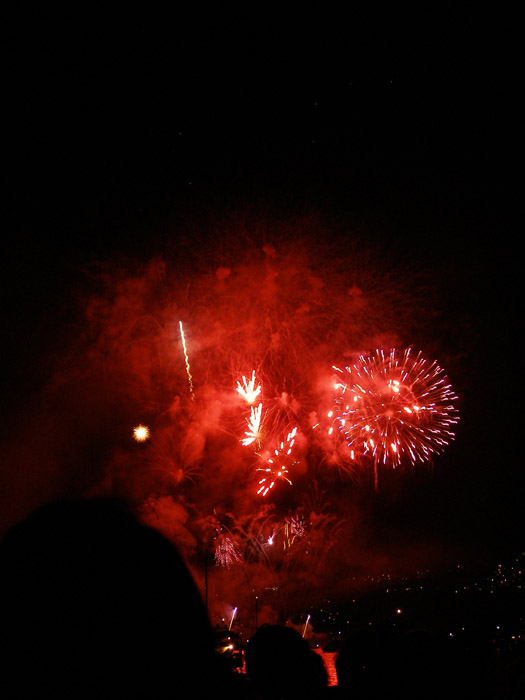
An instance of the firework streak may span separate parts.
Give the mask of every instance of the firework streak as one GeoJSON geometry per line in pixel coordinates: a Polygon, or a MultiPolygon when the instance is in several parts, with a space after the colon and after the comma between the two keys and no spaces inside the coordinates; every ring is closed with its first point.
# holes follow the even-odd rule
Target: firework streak
{"type": "Polygon", "coordinates": [[[186,370],[188,378],[190,393],[193,400],[195,399],[194,393],[193,386],[192,376],[190,371],[190,367],[187,350],[184,332],[181,320],[179,322],[180,330],[180,334],[183,346],[184,355],[185,359],[186,370]]]}
{"type": "Polygon", "coordinates": [[[259,443],[261,437],[260,433],[261,421],[262,403],[259,403],[257,407],[251,407],[250,418],[246,419],[249,430],[244,432],[247,437],[240,440],[245,447],[256,441],[259,443]]]}

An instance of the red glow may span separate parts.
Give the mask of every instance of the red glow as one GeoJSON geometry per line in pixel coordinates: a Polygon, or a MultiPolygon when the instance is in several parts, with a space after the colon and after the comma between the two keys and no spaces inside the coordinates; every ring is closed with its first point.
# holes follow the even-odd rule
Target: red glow
{"type": "Polygon", "coordinates": [[[287,434],[286,440],[280,441],[272,456],[267,458],[267,466],[257,469],[263,473],[262,477],[258,482],[258,487],[257,494],[266,496],[270,490],[274,487],[277,480],[283,480],[292,485],[292,482],[289,476],[289,468],[298,462],[291,457],[295,442],[298,428],[296,427],[287,434]]]}

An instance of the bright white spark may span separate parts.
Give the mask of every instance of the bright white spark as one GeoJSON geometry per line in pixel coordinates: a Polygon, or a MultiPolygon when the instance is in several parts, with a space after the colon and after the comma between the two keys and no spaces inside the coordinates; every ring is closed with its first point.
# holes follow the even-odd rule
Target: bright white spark
{"type": "Polygon", "coordinates": [[[236,391],[250,404],[253,404],[261,391],[261,386],[259,382],[255,387],[256,382],[255,375],[255,371],[252,371],[252,378],[248,381],[244,375],[242,378],[243,385],[239,382],[237,382],[237,387],[236,391]]]}
{"type": "Polygon", "coordinates": [[[194,395],[192,378],[186,345],[184,332],[181,320],[179,322],[181,339],[182,341],[185,359],[186,368],[189,384],[190,393],[193,400],[195,398],[194,395]]]}
{"type": "Polygon", "coordinates": [[[138,442],[144,442],[149,439],[150,433],[149,429],[147,426],[140,424],[133,429],[133,435],[134,439],[138,442]]]}
{"type": "Polygon", "coordinates": [[[259,430],[260,430],[262,403],[259,403],[257,407],[252,407],[251,412],[250,419],[246,419],[249,430],[245,432],[246,438],[243,438],[241,441],[244,446],[248,446],[260,438],[259,430]]]}

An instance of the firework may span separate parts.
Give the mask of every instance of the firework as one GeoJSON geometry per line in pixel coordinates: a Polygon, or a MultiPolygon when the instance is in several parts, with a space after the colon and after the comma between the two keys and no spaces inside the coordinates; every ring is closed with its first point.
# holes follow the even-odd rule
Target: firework
{"type": "Polygon", "coordinates": [[[133,438],[138,442],[144,442],[148,440],[150,436],[150,432],[148,427],[144,425],[140,424],[133,429],[133,438]]]}
{"type": "Polygon", "coordinates": [[[249,430],[244,432],[247,437],[241,439],[242,444],[245,446],[251,445],[254,441],[260,441],[261,414],[262,410],[262,403],[259,403],[257,407],[251,407],[250,418],[246,419],[249,430]]]}
{"type": "Polygon", "coordinates": [[[360,356],[357,362],[343,371],[338,368],[338,395],[335,401],[336,424],[345,437],[349,449],[357,453],[369,454],[374,460],[377,488],[377,465],[382,464],[396,467],[406,459],[412,464],[429,461],[433,453],[440,453],[454,436],[452,428],[459,418],[454,402],[457,398],[441,368],[435,362],[428,362],[420,353],[414,354],[410,348],[400,353],[393,348],[387,355],[379,349],[370,357],[360,356]]]}
{"type": "Polygon", "coordinates": [[[228,629],[231,630],[232,624],[235,616],[237,612],[237,608],[236,606],[233,610],[228,629]]]}
{"type": "Polygon", "coordinates": [[[215,550],[215,565],[228,568],[234,563],[242,561],[242,558],[235,543],[228,537],[222,537],[215,550]]]}
{"type": "Polygon", "coordinates": [[[310,426],[309,435],[310,444],[315,451],[319,468],[325,473],[337,471],[346,478],[356,479],[358,470],[362,455],[356,452],[355,447],[349,448],[342,431],[345,423],[345,418],[340,416],[334,405],[342,390],[338,379],[336,383],[332,383],[330,401],[332,407],[328,411],[326,406],[321,405],[319,411],[312,412],[309,417],[310,426]]]}
{"type": "Polygon", "coordinates": [[[255,371],[252,371],[252,375],[251,380],[247,381],[245,376],[242,377],[243,384],[237,381],[237,392],[246,400],[248,404],[253,404],[261,391],[261,386],[259,382],[256,387],[255,385],[256,381],[255,376],[255,371]]]}
{"type": "Polygon", "coordinates": [[[299,516],[293,516],[285,521],[283,528],[283,550],[289,548],[294,544],[295,540],[303,538],[306,534],[306,526],[303,518],[299,516]]]}
{"type": "Polygon", "coordinates": [[[312,615],[308,614],[303,631],[302,635],[304,639],[307,629],[311,616],[312,615]]]}
{"type": "Polygon", "coordinates": [[[258,468],[258,471],[262,471],[264,474],[258,482],[258,487],[257,494],[262,494],[264,497],[275,485],[276,481],[283,480],[292,485],[289,475],[288,464],[292,465],[297,462],[291,457],[298,429],[296,426],[287,436],[286,440],[280,442],[278,448],[274,448],[274,455],[266,459],[267,466],[258,468]]]}
{"type": "Polygon", "coordinates": [[[184,355],[185,359],[186,371],[188,378],[190,393],[193,400],[194,398],[193,383],[192,378],[187,350],[184,332],[181,320],[180,322],[179,320],[180,334],[183,346],[184,355]]]}

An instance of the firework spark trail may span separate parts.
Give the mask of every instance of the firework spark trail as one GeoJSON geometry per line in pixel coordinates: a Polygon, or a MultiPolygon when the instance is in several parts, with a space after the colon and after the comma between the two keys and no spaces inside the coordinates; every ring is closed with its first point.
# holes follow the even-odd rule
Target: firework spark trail
{"type": "Polygon", "coordinates": [[[452,427],[459,419],[454,403],[457,398],[441,369],[434,360],[431,364],[418,353],[415,357],[409,347],[400,357],[394,348],[386,355],[381,349],[368,357],[360,356],[358,361],[346,369],[345,380],[337,382],[339,393],[335,401],[336,423],[344,436],[350,449],[370,454],[374,458],[375,480],[377,488],[377,465],[381,463],[395,467],[401,464],[405,456],[412,465],[419,461],[429,461],[432,453],[440,453],[454,436],[452,427]]]}
{"type": "Polygon", "coordinates": [[[308,614],[303,631],[302,636],[304,639],[307,630],[308,624],[312,615],[308,614]]]}
{"type": "Polygon", "coordinates": [[[251,445],[254,441],[260,441],[260,434],[262,403],[259,403],[257,407],[251,407],[250,418],[246,419],[249,430],[245,432],[246,438],[241,439],[242,444],[245,446],[251,445]]]}
{"type": "MultiPolygon", "coordinates": [[[[346,390],[346,385],[340,381],[341,377],[337,376],[325,382],[324,386],[329,390],[329,397],[322,398],[319,410],[312,412],[309,416],[309,439],[318,456],[318,464],[325,472],[325,467],[331,470],[336,470],[346,477],[356,480],[363,455],[362,451],[358,451],[355,446],[349,446],[343,432],[347,418],[341,415],[337,408],[337,404],[346,390]]],[[[342,374],[344,371],[332,365],[333,370],[342,374]]]]}
{"type": "Polygon", "coordinates": [[[283,527],[283,549],[285,550],[291,547],[296,539],[300,539],[306,535],[306,530],[304,522],[300,516],[292,516],[291,518],[286,520],[283,527]]]}
{"type": "Polygon", "coordinates": [[[261,386],[259,382],[256,388],[255,385],[255,371],[252,371],[252,375],[251,380],[247,381],[245,376],[242,377],[243,386],[240,382],[237,382],[237,387],[236,391],[246,400],[248,404],[253,404],[261,391],[261,386]]]}
{"type": "Polygon", "coordinates": [[[235,616],[237,612],[237,608],[236,606],[233,610],[231,618],[228,629],[231,630],[232,624],[235,616]]]}
{"type": "Polygon", "coordinates": [[[262,467],[257,470],[266,473],[258,482],[259,489],[257,491],[258,495],[266,496],[269,491],[274,487],[277,480],[285,480],[292,486],[292,482],[288,476],[289,472],[287,463],[295,464],[296,460],[291,457],[295,441],[298,428],[294,427],[292,431],[288,434],[286,440],[281,441],[278,448],[274,449],[274,456],[266,459],[268,467],[262,467]]]}
{"type": "Polygon", "coordinates": [[[235,543],[228,537],[223,537],[215,549],[214,559],[215,557],[215,565],[228,568],[235,563],[242,561],[242,558],[235,543]]]}
{"type": "Polygon", "coordinates": [[[180,330],[180,334],[183,346],[186,368],[188,378],[190,393],[193,400],[195,399],[194,393],[193,386],[192,376],[190,371],[190,367],[187,350],[184,332],[182,323],[183,322],[179,321],[180,330]]]}

